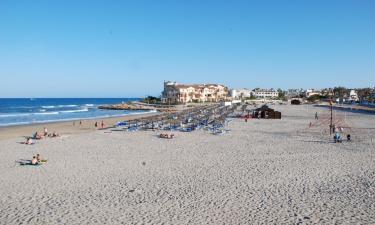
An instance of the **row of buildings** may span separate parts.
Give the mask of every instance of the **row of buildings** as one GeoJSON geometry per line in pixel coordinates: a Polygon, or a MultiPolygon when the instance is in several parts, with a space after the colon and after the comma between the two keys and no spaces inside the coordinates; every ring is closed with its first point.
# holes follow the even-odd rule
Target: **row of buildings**
{"type": "Polygon", "coordinates": [[[329,89],[316,90],[312,89],[289,89],[285,91],[272,89],[262,89],[258,88],[254,89],[232,89],[220,84],[181,84],[176,82],[166,81],[164,83],[164,89],[162,93],[162,101],[165,103],[169,103],[173,104],[193,102],[217,102],[227,100],[259,99],[278,99],[282,98],[286,99],[299,98],[309,98],[315,96],[323,96],[333,98],[337,101],[344,102],[349,102],[358,101],[359,97],[356,90],[352,89],[339,90],[329,89]],[[338,92],[343,93],[339,96],[335,96],[338,92]]]}
{"type": "Polygon", "coordinates": [[[270,99],[274,99],[278,97],[279,96],[279,92],[273,89],[263,89],[257,88],[252,90],[244,88],[245,89],[231,89],[230,92],[229,96],[234,99],[242,99],[251,98],[270,99]]]}
{"type": "Polygon", "coordinates": [[[233,89],[231,90],[227,87],[223,85],[219,84],[181,84],[176,82],[166,81],[164,84],[164,89],[162,93],[162,101],[166,103],[170,103],[174,104],[176,103],[199,102],[217,102],[226,100],[231,99],[243,99],[252,97],[259,98],[268,98],[273,99],[278,97],[278,92],[272,89],[268,90],[262,89],[253,89],[255,90],[243,89],[237,90],[233,89]]]}
{"type": "Polygon", "coordinates": [[[301,97],[302,98],[309,98],[315,96],[323,96],[325,97],[334,99],[335,101],[342,102],[355,102],[359,101],[359,97],[357,91],[353,89],[347,91],[347,93],[343,93],[341,94],[337,93],[332,89],[324,89],[320,90],[310,89],[305,90],[301,89],[288,89],[290,90],[286,91],[286,96],[289,98],[301,97]]]}

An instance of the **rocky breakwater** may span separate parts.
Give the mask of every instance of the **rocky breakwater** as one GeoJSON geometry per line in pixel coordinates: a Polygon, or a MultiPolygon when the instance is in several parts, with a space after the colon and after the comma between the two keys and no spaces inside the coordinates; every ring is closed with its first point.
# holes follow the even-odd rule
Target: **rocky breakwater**
{"type": "Polygon", "coordinates": [[[102,105],[98,107],[99,109],[114,110],[155,110],[156,108],[152,106],[148,106],[139,104],[131,103],[123,103],[119,104],[107,105],[102,105]]]}
{"type": "Polygon", "coordinates": [[[178,110],[174,107],[169,107],[161,105],[154,105],[142,103],[132,102],[130,103],[125,103],[109,105],[102,105],[98,107],[99,109],[110,110],[156,110],[159,112],[175,112],[178,110]]]}

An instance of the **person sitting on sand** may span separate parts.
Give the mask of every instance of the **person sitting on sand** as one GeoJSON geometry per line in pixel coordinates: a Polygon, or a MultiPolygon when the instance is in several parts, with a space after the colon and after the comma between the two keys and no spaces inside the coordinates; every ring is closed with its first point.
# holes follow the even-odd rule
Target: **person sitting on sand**
{"type": "Polygon", "coordinates": [[[43,164],[41,163],[46,163],[47,161],[47,160],[42,158],[40,154],[37,154],[36,158],[38,162],[38,163],[43,164]]]}
{"type": "Polygon", "coordinates": [[[38,154],[37,153],[36,158],[39,163],[41,161],[41,157],[40,154],[38,154]]]}
{"type": "Polygon", "coordinates": [[[39,140],[45,137],[43,136],[45,135],[43,135],[38,132],[36,132],[33,137],[35,139],[39,140]]]}
{"type": "Polygon", "coordinates": [[[340,143],[341,141],[341,136],[339,132],[336,132],[334,136],[334,140],[336,144],[337,142],[340,143]]]}
{"type": "Polygon", "coordinates": [[[36,156],[33,156],[33,159],[31,160],[31,164],[34,165],[38,164],[38,160],[37,160],[36,156]]]}

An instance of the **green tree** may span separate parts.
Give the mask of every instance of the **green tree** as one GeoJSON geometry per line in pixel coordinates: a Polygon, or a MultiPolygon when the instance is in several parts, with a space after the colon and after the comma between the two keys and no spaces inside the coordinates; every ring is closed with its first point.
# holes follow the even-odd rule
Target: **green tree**
{"type": "Polygon", "coordinates": [[[333,92],[334,96],[338,98],[342,98],[345,97],[349,95],[349,89],[348,89],[344,87],[334,87],[333,92]]]}
{"type": "Polygon", "coordinates": [[[281,100],[286,100],[286,92],[279,88],[280,89],[277,89],[278,94],[278,98],[276,99],[281,100]]]}
{"type": "Polygon", "coordinates": [[[370,100],[372,96],[371,96],[373,92],[373,89],[371,88],[361,88],[356,90],[357,92],[357,94],[360,100],[370,100]]]}
{"type": "Polygon", "coordinates": [[[148,96],[142,100],[142,102],[152,104],[157,104],[161,102],[161,99],[157,97],[152,96],[148,96]]]}

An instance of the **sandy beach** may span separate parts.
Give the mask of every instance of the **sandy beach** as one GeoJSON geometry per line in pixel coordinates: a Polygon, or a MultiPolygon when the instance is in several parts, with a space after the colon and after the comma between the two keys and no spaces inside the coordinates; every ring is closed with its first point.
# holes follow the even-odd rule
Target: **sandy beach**
{"type": "MultiPolygon", "coordinates": [[[[319,131],[322,128],[308,129],[309,122],[313,120],[315,112],[322,114],[328,109],[309,106],[281,106],[271,106],[282,112],[282,120],[262,120],[252,119],[246,123],[240,119],[234,119],[229,125],[230,133],[216,136],[202,130],[189,133],[175,132],[176,138],[169,140],[157,138],[159,131],[119,132],[93,129],[93,120],[83,128],[72,128],[72,122],[47,125],[50,131],[57,130],[63,136],[39,141],[35,145],[29,146],[19,144],[22,135],[29,135],[37,129],[42,129],[45,125],[0,129],[0,156],[3,162],[0,167],[0,224],[191,224],[375,224],[375,115],[355,113],[345,113],[345,120],[351,127],[352,142],[334,143],[329,136],[319,131]],[[19,166],[15,161],[21,159],[29,159],[38,152],[49,161],[41,166],[19,166]]],[[[116,117],[111,124],[120,120],[116,117]]]]}

